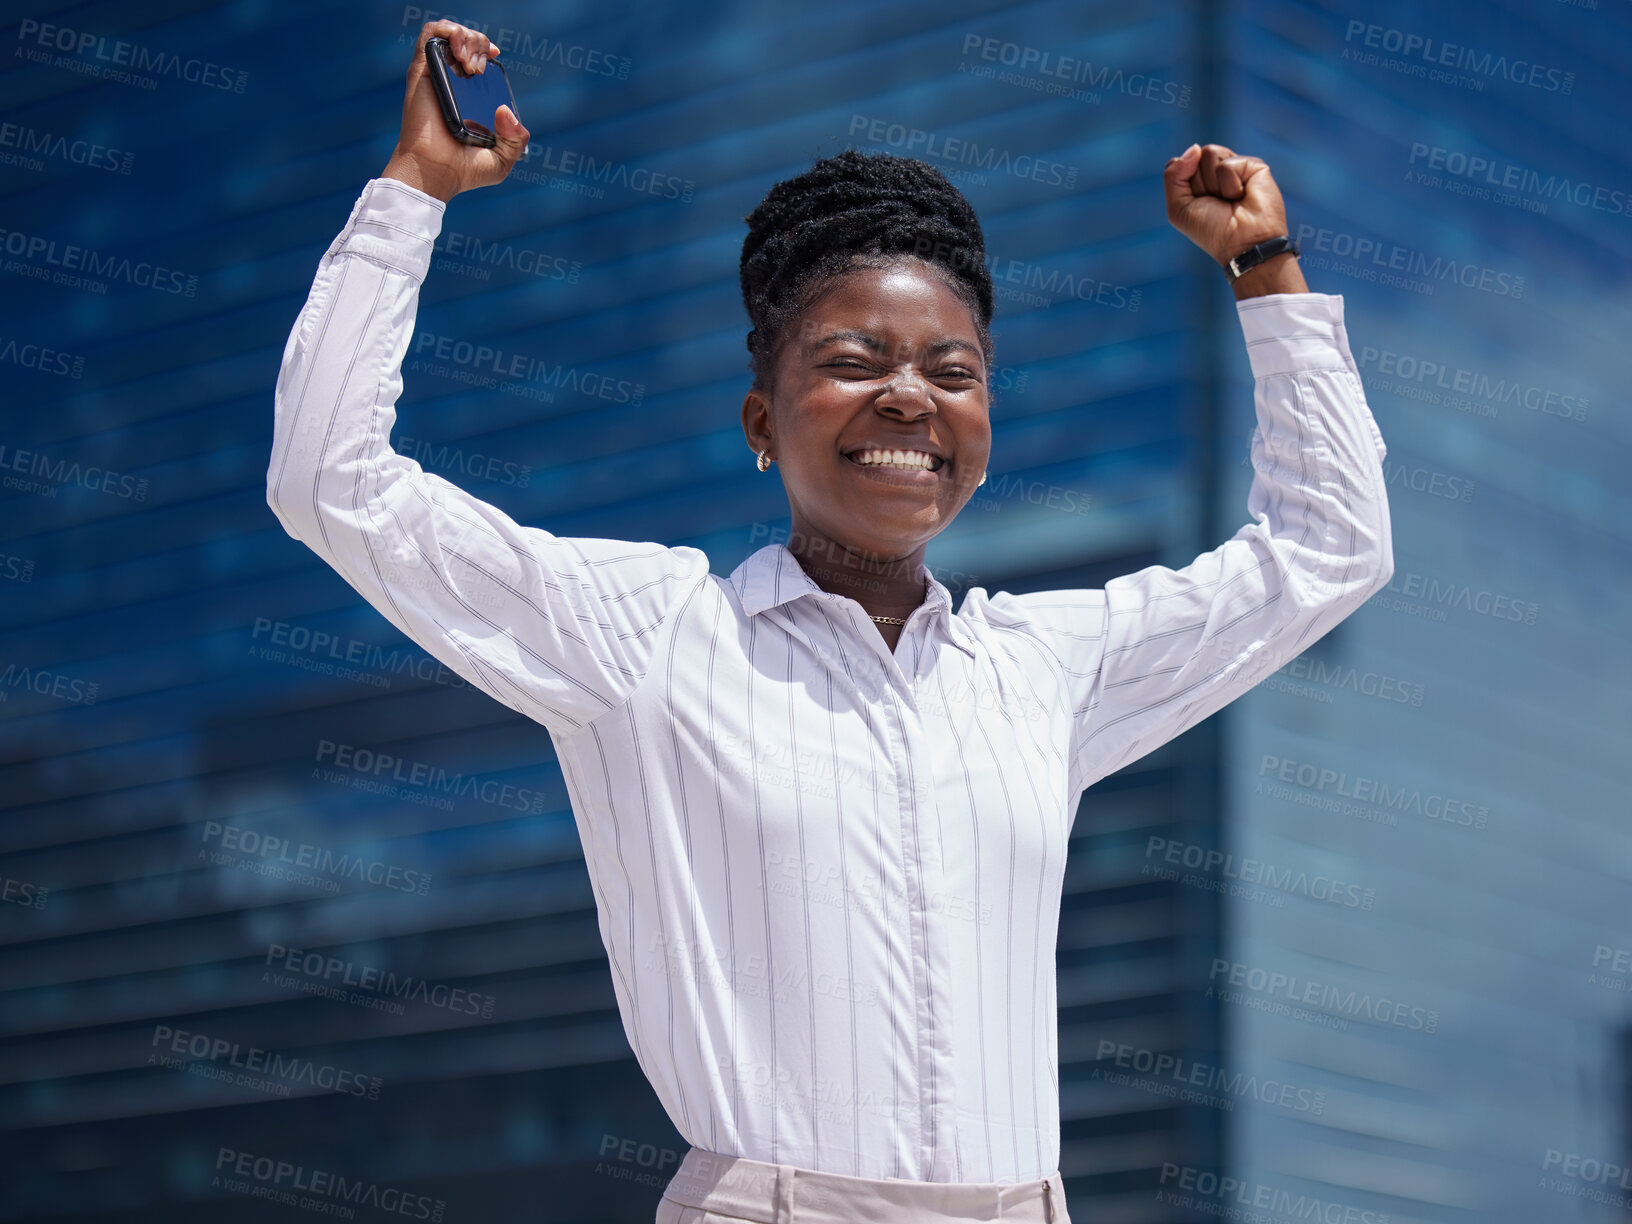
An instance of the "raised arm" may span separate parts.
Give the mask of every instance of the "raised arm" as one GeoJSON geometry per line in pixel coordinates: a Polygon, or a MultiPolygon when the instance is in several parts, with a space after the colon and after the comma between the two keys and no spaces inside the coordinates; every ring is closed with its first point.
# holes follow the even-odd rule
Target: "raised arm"
{"type": "MultiPolygon", "coordinates": [[[[1233,286],[1255,387],[1256,426],[1250,443],[1254,475],[1247,501],[1248,522],[1228,541],[1179,570],[1157,565],[1107,582],[1105,588],[980,596],[972,610],[992,622],[1036,637],[1057,658],[1074,714],[1071,767],[1074,793],[1135,760],[1217,711],[1311,645],[1385,585],[1393,573],[1390,521],[1383,470],[1386,447],[1368,407],[1345,333],[1342,297],[1307,292],[1292,255],[1282,253],[1242,276],[1233,286]]],[[[1220,262],[1286,230],[1280,194],[1263,163],[1216,146],[1194,147],[1169,162],[1165,177],[1170,220],[1220,262]]]]}
{"type": "Polygon", "coordinates": [[[505,106],[495,116],[498,150],[464,147],[446,131],[424,70],[423,47],[431,36],[447,37],[461,63],[498,51],[482,35],[445,20],[424,26],[409,74],[402,137],[384,175],[367,183],[344,227],[320,260],[310,293],[290,332],[276,386],[273,448],[267,478],[267,502],[287,532],[313,549],[399,629],[489,695],[552,729],[574,730],[618,705],[642,681],[669,613],[708,576],[707,558],[700,550],[612,540],[565,538],[525,526],[392,450],[389,440],[419,296],[447,201],[460,191],[500,180],[525,146],[527,133],[505,106]]]}

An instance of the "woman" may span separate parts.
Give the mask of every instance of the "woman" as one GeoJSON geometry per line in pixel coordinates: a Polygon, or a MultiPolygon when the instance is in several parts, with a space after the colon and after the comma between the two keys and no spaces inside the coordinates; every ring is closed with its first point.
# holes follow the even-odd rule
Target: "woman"
{"type": "MultiPolygon", "coordinates": [[[[558,536],[516,522],[390,450],[401,364],[444,206],[456,193],[503,180],[529,133],[501,107],[496,150],[465,148],[447,135],[422,65],[425,40],[441,35],[470,72],[500,53],[483,35],[446,20],[424,25],[409,73],[400,144],[323,258],[280,370],[267,500],[287,530],[317,551],[399,628],[483,690],[549,729],[572,800],[626,1033],[641,1066],[691,1150],[665,1192],[658,1221],[1067,1220],[1060,1183],[1054,950],[1067,837],[1081,791],[1206,717],[1307,647],[1387,582],[1392,568],[1381,437],[1365,405],[1335,297],[1308,293],[1291,252],[1272,256],[1232,281],[1257,385],[1250,524],[1181,571],[1155,566],[1095,589],[969,596],[956,614],[922,556],[983,481],[990,445],[987,391],[992,295],[978,220],[940,173],[913,160],[843,153],[772,189],[751,215],[740,266],[754,376],[741,415],[759,470],[778,468],[793,512],[789,544],[764,547],[720,579],[697,548],[558,536]]],[[[1266,166],[1212,144],[1170,160],[1164,177],[1170,221],[1223,264],[1286,230],[1281,199],[1266,166]]]]}

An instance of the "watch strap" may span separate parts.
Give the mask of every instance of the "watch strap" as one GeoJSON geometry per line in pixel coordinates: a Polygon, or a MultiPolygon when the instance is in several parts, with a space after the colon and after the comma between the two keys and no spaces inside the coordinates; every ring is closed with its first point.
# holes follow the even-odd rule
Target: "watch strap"
{"type": "Polygon", "coordinates": [[[1230,260],[1226,266],[1227,280],[1232,283],[1248,271],[1277,255],[1288,252],[1292,253],[1295,257],[1301,255],[1301,250],[1296,242],[1288,235],[1284,234],[1257,244],[1230,260]]]}

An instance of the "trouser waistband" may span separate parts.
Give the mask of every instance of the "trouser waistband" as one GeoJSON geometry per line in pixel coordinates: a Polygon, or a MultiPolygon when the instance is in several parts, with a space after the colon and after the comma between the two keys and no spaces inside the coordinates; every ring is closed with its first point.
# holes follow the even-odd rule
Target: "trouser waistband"
{"type": "Polygon", "coordinates": [[[857,1224],[861,1221],[1004,1221],[1010,1224],[1069,1224],[1059,1170],[1042,1180],[1010,1184],[925,1182],[901,1179],[868,1179],[728,1156],[691,1146],[663,1196],[683,1205],[766,1224],[857,1224]]]}

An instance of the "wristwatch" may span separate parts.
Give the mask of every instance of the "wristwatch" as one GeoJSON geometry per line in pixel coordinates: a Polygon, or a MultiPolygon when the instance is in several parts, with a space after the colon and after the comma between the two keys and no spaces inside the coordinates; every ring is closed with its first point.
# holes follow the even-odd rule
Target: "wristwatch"
{"type": "Polygon", "coordinates": [[[1288,235],[1283,234],[1260,243],[1230,260],[1226,266],[1227,280],[1232,283],[1248,271],[1269,259],[1284,252],[1291,252],[1295,257],[1301,255],[1301,250],[1296,242],[1288,235]]]}

